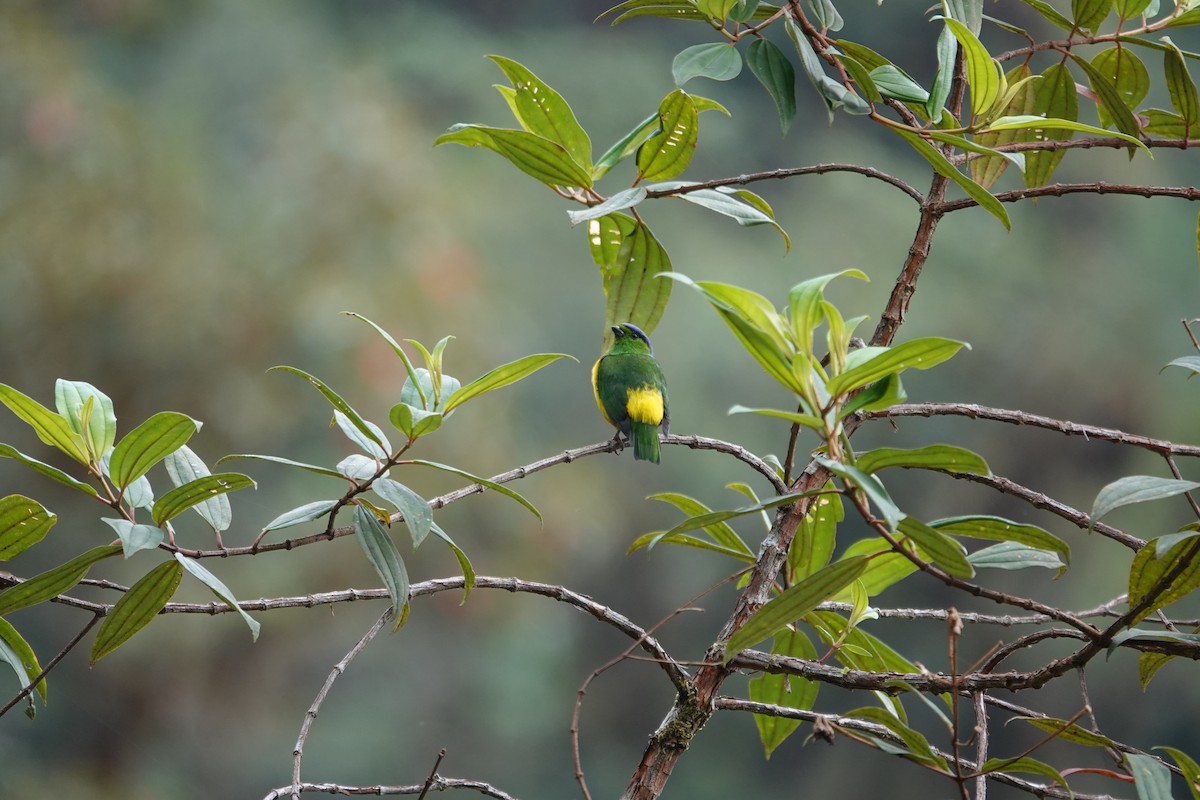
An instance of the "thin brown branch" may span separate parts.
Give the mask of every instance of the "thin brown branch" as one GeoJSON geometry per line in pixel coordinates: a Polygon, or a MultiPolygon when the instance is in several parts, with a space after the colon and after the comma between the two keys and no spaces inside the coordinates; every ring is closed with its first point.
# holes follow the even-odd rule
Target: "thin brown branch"
{"type": "Polygon", "coordinates": [[[711,189],[726,186],[742,186],[752,183],[770,180],[780,180],[794,177],[842,172],[858,174],[891,185],[919,203],[924,199],[918,190],[901,179],[871,167],[850,163],[822,163],[803,167],[783,168],[688,184],[674,189],[648,190],[647,197],[652,198],[677,196],[702,189],[711,189]]]}
{"type": "MultiPolygon", "coordinates": [[[[1101,195],[1114,194],[1137,196],[1146,198],[1163,197],[1193,201],[1200,201],[1200,188],[1187,186],[1156,186],[1132,184],[1117,184],[1105,182],[1084,182],[1082,183],[1058,183],[1040,187],[1024,188],[995,193],[993,197],[1002,202],[1015,202],[1028,199],[1044,197],[1059,197],[1080,193],[1101,195]]],[[[941,204],[938,209],[943,213],[947,213],[977,206],[977,202],[970,198],[958,198],[941,204]]],[[[1043,149],[1065,149],[1063,148],[1021,148],[1030,150],[1043,149]]],[[[1200,142],[1196,142],[1194,146],[1200,146],[1200,142]]],[[[1070,140],[1063,145],[1077,140],[1070,140]]]]}
{"type": "MultiPolygon", "coordinates": [[[[278,800],[285,797],[295,797],[302,793],[312,793],[347,796],[398,796],[419,794],[425,787],[424,783],[408,785],[380,785],[364,786],[306,782],[277,788],[268,793],[263,800],[278,800]]],[[[461,789],[473,791],[483,796],[497,800],[518,800],[513,796],[485,782],[458,778],[447,778],[438,776],[435,780],[432,788],[440,793],[448,789],[461,789]]],[[[1077,795],[1085,800],[1084,796],[1077,795]]]]}
{"type": "Polygon", "coordinates": [[[6,704],[0,710],[0,717],[2,717],[19,703],[33,692],[38,685],[82,640],[86,635],[101,619],[103,615],[95,614],[67,643],[45,666],[41,671],[6,704]]]}

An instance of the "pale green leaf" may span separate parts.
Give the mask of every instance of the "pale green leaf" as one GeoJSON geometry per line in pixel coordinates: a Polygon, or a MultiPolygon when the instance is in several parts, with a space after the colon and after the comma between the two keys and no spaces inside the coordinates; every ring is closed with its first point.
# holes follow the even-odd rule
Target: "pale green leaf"
{"type": "Polygon", "coordinates": [[[1200,483],[1172,478],[1140,475],[1122,477],[1104,486],[1096,496],[1091,513],[1089,525],[1090,527],[1113,510],[1127,505],[1163,499],[1181,494],[1200,487],[1200,483]]]}
{"type": "Polygon", "coordinates": [[[591,188],[592,180],[589,169],[576,162],[562,145],[527,131],[496,128],[470,124],[460,124],[454,126],[435,140],[435,146],[448,143],[455,143],[473,147],[483,147],[499,154],[523,172],[551,187],[557,186],[591,188]]]}
{"type": "Polygon", "coordinates": [[[186,570],[212,591],[214,595],[234,611],[239,614],[252,633],[252,640],[256,641],[260,633],[261,625],[242,608],[232,593],[224,583],[211,572],[197,561],[176,552],[173,556],[186,570]]]}
{"type": "Polygon", "coordinates": [[[456,407],[483,394],[512,384],[528,376],[559,359],[565,358],[578,362],[575,357],[567,354],[550,353],[529,355],[495,368],[454,392],[447,398],[442,414],[448,414],[456,407]]]}
{"type": "Polygon", "coordinates": [[[703,77],[718,81],[729,81],[741,74],[742,60],[740,53],[730,44],[717,42],[696,45],[686,48],[675,56],[672,65],[672,73],[676,87],[681,87],[690,80],[697,77],[703,77]]]}
{"type": "Polygon", "coordinates": [[[100,560],[114,556],[123,551],[119,545],[106,545],[96,547],[60,565],[0,592],[0,616],[49,600],[70,589],[83,579],[93,564],[100,560]]]}
{"type": "Polygon", "coordinates": [[[403,561],[388,531],[373,514],[361,506],[356,506],[354,516],[354,527],[356,536],[369,562],[379,575],[391,598],[393,615],[396,622],[394,630],[399,628],[407,618],[409,604],[410,583],[403,561]]]}

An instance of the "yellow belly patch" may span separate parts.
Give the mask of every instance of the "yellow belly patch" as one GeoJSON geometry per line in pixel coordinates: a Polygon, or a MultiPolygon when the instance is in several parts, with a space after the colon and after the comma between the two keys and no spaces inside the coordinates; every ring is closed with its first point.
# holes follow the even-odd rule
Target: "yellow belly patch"
{"type": "Polygon", "coordinates": [[[646,386],[636,389],[629,390],[627,397],[626,410],[630,418],[635,422],[657,426],[661,423],[664,413],[664,405],[662,393],[654,386],[646,386]]]}

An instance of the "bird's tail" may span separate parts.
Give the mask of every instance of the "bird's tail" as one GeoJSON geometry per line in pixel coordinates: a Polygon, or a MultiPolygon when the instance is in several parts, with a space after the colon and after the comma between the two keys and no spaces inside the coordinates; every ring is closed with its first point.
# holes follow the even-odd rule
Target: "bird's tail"
{"type": "Polygon", "coordinates": [[[660,445],[657,426],[644,423],[634,423],[631,427],[633,451],[635,460],[644,460],[654,463],[659,463],[660,457],[660,445]]]}

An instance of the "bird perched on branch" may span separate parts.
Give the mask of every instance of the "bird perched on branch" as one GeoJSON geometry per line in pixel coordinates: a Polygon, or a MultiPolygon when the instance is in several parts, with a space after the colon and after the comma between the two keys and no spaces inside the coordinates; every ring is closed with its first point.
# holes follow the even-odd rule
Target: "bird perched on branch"
{"type": "Polygon", "coordinates": [[[593,387],[598,405],[604,418],[617,429],[616,439],[622,436],[632,444],[635,459],[658,463],[660,459],[659,427],[665,435],[669,427],[669,405],[663,372],[653,355],[653,350],[647,335],[637,326],[630,322],[612,326],[614,341],[608,350],[595,364],[592,371],[593,387]]]}

